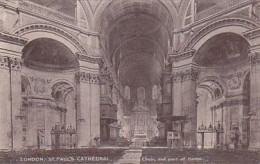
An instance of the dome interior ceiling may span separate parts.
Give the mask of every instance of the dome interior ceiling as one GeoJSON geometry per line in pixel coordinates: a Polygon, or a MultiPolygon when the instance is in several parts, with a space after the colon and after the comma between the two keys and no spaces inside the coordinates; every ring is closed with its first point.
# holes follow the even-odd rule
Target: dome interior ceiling
{"type": "Polygon", "coordinates": [[[103,42],[109,54],[110,59],[113,64],[115,69],[119,74],[120,79],[123,84],[134,87],[138,86],[140,87],[149,86],[148,88],[160,83],[161,73],[164,67],[164,62],[166,55],[170,33],[173,29],[173,23],[171,15],[166,7],[157,0],[130,0],[132,1],[124,0],[114,0],[105,10],[102,16],[101,25],[101,30],[104,37],[103,42]]]}
{"type": "Polygon", "coordinates": [[[33,66],[33,67],[49,69],[49,68],[56,69],[69,69],[77,66],[78,62],[76,57],[70,50],[70,49],[63,44],[55,40],[47,38],[39,38],[41,39],[37,39],[30,42],[24,47],[23,52],[23,58],[26,66],[33,66]]]}

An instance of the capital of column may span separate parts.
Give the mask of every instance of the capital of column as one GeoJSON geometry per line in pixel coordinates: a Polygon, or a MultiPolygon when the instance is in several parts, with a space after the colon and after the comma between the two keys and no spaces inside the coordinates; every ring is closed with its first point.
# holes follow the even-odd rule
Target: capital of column
{"type": "Polygon", "coordinates": [[[173,74],[173,82],[180,82],[188,80],[196,80],[199,73],[198,70],[197,70],[193,68],[187,68],[177,71],[176,70],[173,74]]]}
{"type": "Polygon", "coordinates": [[[15,58],[4,56],[0,56],[0,67],[3,68],[11,68],[13,70],[21,70],[22,66],[22,63],[21,59],[15,58]]]}
{"type": "Polygon", "coordinates": [[[77,72],[76,74],[76,78],[78,81],[79,82],[84,82],[94,84],[99,84],[100,78],[101,77],[97,74],[93,74],[84,72],[77,72]]]}

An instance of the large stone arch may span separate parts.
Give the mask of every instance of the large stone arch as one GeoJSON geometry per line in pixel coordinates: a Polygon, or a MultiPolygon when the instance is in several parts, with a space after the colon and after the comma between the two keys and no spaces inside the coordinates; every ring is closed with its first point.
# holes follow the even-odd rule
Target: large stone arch
{"type": "MultiPolygon", "coordinates": [[[[114,1],[111,0],[106,0],[108,1],[104,1],[100,2],[100,3],[96,9],[94,15],[93,26],[93,28],[96,32],[99,29],[102,17],[102,15],[106,8],[107,7],[114,1]]],[[[169,13],[171,14],[172,21],[174,22],[173,26],[175,30],[180,24],[179,19],[179,15],[176,7],[173,3],[167,0],[159,0],[162,5],[167,8],[169,13]]]]}
{"type": "MultiPolygon", "coordinates": [[[[207,40],[217,35],[222,33],[226,33],[230,32],[231,33],[235,33],[242,36],[243,38],[243,33],[254,28],[258,26],[256,23],[247,19],[238,17],[234,18],[223,18],[218,20],[214,20],[214,21],[209,23],[201,29],[194,33],[191,37],[184,45],[181,49],[181,52],[183,52],[194,49],[194,50],[198,50],[207,40]]],[[[245,38],[248,42],[251,45],[250,41],[245,38]]]]}
{"type": "Polygon", "coordinates": [[[226,95],[228,92],[228,88],[224,80],[219,77],[215,76],[205,76],[207,77],[202,77],[202,78],[198,80],[197,86],[198,86],[204,82],[211,81],[212,81],[219,85],[223,90],[223,95],[226,95]]]}
{"type": "Polygon", "coordinates": [[[56,40],[62,43],[68,47],[73,53],[75,55],[79,53],[84,54],[88,55],[86,56],[91,56],[90,52],[89,52],[77,38],[65,30],[60,27],[48,24],[31,24],[22,27],[13,32],[13,34],[15,34],[21,37],[28,39],[28,42],[40,38],[48,38],[56,40]]]}

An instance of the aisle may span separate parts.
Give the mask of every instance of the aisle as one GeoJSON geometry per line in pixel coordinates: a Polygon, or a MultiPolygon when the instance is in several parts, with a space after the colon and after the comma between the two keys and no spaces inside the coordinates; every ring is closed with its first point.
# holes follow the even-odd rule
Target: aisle
{"type": "Polygon", "coordinates": [[[117,163],[118,164],[138,164],[140,163],[140,159],[142,155],[142,150],[140,149],[129,149],[131,150],[126,150],[124,155],[122,157],[117,163]]]}

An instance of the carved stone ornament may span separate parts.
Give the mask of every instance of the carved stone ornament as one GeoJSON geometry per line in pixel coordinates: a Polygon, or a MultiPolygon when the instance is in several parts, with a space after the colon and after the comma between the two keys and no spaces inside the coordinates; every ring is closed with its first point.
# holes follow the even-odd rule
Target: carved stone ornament
{"type": "Polygon", "coordinates": [[[243,77],[246,72],[246,71],[242,72],[238,72],[231,74],[228,75],[224,77],[226,79],[227,85],[229,90],[234,91],[232,90],[237,90],[241,88],[242,84],[243,77]]]}
{"type": "Polygon", "coordinates": [[[14,70],[21,70],[22,66],[22,63],[20,59],[14,58],[9,57],[9,60],[8,57],[6,57],[0,56],[0,67],[5,68],[9,68],[9,65],[11,69],[14,70]],[[9,62],[11,63],[8,63],[9,62]]]}
{"type": "Polygon", "coordinates": [[[173,81],[176,82],[180,82],[188,80],[196,80],[199,72],[196,70],[192,68],[188,68],[190,69],[186,69],[178,71],[173,73],[173,81]]]}
{"type": "Polygon", "coordinates": [[[97,84],[99,84],[99,80],[100,78],[98,74],[94,74],[83,72],[78,72],[77,74],[76,72],[76,77],[78,81],[83,82],[97,84]]]}

